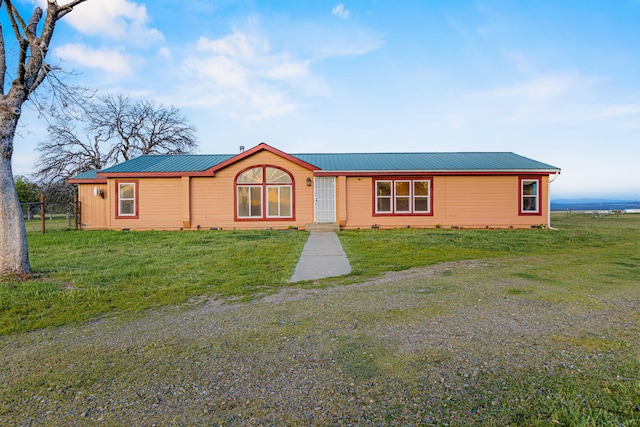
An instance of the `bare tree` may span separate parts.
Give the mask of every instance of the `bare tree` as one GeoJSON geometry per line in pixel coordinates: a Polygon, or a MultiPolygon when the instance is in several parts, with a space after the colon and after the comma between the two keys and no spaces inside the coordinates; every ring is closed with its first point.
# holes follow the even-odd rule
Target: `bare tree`
{"type": "Polygon", "coordinates": [[[57,204],[59,213],[61,211],[65,214],[69,228],[72,225],[71,221],[74,210],[74,202],[77,190],[75,185],[69,184],[66,179],[59,180],[44,184],[41,187],[43,193],[48,207],[50,208],[57,204]]]}
{"type": "Polygon", "coordinates": [[[38,145],[37,150],[41,153],[36,164],[36,175],[45,182],[53,182],[62,178],[64,179],[92,169],[99,170],[113,163],[108,152],[105,152],[106,140],[99,135],[82,135],[73,121],[62,119],[57,119],[48,126],[49,136],[48,140],[38,145]]]}
{"type": "Polygon", "coordinates": [[[36,167],[36,175],[47,181],[70,177],[78,173],[93,169],[98,170],[143,154],[177,154],[190,152],[197,148],[194,128],[176,107],[159,105],[147,100],[134,101],[123,95],[98,97],[96,102],[84,103],[84,115],[76,115],[77,121],[70,117],[61,118],[49,126],[49,139],[38,146],[40,154],[36,167]]]}
{"type": "Polygon", "coordinates": [[[7,73],[7,60],[3,28],[0,23],[0,275],[25,274],[30,272],[26,232],[19,202],[13,179],[11,161],[13,150],[14,139],[23,104],[33,95],[35,91],[49,76],[51,69],[45,60],[57,22],[77,5],[87,0],[72,0],[61,6],[56,0],[48,0],[46,15],[40,7],[36,7],[26,23],[11,0],[0,0],[0,13],[6,13],[11,26],[12,32],[19,47],[16,56],[10,63],[15,63],[16,70],[9,88],[5,87],[5,77],[7,73]],[[44,15],[44,20],[38,33],[38,28],[44,15]]]}
{"type": "Polygon", "coordinates": [[[88,129],[95,135],[104,135],[110,139],[116,139],[111,149],[117,151],[117,156],[110,155],[118,160],[129,160],[136,156],[146,154],[179,154],[193,151],[197,146],[195,135],[196,130],[180,112],[177,108],[158,105],[148,100],[133,101],[129,97],[121,95],[109,95],[99,98],[99,102],[90,107],[87,116],[89,123],[88,129]]]}

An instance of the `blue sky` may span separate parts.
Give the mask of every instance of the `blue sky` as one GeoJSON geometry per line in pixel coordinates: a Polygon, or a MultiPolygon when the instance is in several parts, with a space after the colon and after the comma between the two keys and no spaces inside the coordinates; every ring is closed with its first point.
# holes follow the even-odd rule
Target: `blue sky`
{"type": "MultiPolygon", "coordinates": [[[[562,168],[562,173],[552,185],[552,198],[579,197],[640,198],[640,7],[640,0],[592,1],[429,0],[310,1],[179,0],[89,0],[64,18],[51,45],[51,60],[80,73],[74,81],[97,89],[99,94],[122,93],[178,107],[198,129],[200,153],[235,153],[241,144],[249,148],[263,141],[286,152],[512,151],[562,168]]],[[[30,113],[23,114],[27,131],[16,142],[14,174],[29,174],[36,155],[34,148],[44,137],[45,124],[30,113]]],[[[24,1],[26,11],[37,1],[24,1]]]]}

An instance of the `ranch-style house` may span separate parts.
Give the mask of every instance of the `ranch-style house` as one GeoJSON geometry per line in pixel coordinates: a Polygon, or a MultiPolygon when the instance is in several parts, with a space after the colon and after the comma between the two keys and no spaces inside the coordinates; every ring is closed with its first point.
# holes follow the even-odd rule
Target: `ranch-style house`
{"type": "Polygon", "coordinates": [[[69,179],[69,183],[77,184],[81,229],[145,230],[234,229],[294,228],[311,230],[323,225],[339,229],[416,227],[421,228],[514,228],[549,227],[549,184],[560,172],[559,168],[509,152],[320,153],[314,154],[288,154],[262,142],[253,148],[234,154],[208,155],[144,155],[103,170],[86,172],[69,179]]]}

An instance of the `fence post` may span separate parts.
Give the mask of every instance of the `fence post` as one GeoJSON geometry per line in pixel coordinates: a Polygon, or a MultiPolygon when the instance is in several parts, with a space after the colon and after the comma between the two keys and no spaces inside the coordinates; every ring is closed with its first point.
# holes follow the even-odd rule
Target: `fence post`
{"type": "Polygon", "coordinates": [[[41,193],[40,196],[40,200],[41,220],[41,234],[45,234],[45,198],[43,193],[41,193]]]}
{"type": "Polygon", "coordinates": [[[77,230],[79,229],[79,217],[78,219],[79,213],[79,198],[77,193],[74,198],[74,207],[73,205],[74,213],[74,229],[77,230]]]}

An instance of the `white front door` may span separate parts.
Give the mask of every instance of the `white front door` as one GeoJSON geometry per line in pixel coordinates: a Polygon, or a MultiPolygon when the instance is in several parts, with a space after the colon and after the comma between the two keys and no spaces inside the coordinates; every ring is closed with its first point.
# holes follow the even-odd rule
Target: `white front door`
{"type": "Polygon", "coordinates": [[[315,199],[315,223],[334,223],[336,220],[336,198],[335,177],[315,177],[314,195],[315,199]]]}

